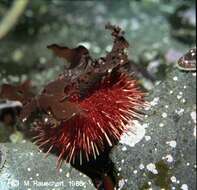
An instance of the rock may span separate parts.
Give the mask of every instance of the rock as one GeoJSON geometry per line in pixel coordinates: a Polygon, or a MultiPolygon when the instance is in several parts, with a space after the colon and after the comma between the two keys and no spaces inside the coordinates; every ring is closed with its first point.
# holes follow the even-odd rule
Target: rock
{"type": "MultiPolygon", "coordinates": [[[[27,142],[23,143],[17,144],[12,144],[8,143],[4,144],[4,153],[7,148],[7,155],[6,153],[5,163],[3,164],[1,160],[0,177],[0,189],[7,190],[16,190],[20,189],[37,190],[47,190],[51,189],[56,190],[80,190],[82,189],[93,190],[94,188],[89,178],[82,174],[78,171],[66,164],[60,169],[59,174],[56,168],[56,160],[55,156],[51,155],[45,159],[43,153],[39,152],[37,147],[35,147],[31,142],[27,142]]],[[[2,143],[0,146],[0,150],[2,150],[2,143]]],[[[2,154],[0,153],[0,159],[2,154]]]]}
{"type": "Polygon", "coordinates": [[[196,189],[195,177],[196,175],[196,156],[195,158],[196,146],[195,144],[196,140],[196,73],[192,73],[182,72],[176,69],[169,73],[166,81],[162,83],[158,83],[152,92],[149,94],[148,99],[150,101],[151,107],[146,109],[147,115],[143,120],[143,124],[145,127],[146,132],[144,138],[133,147],[125,144],[119,144],[114,150],[111,156],[113,160],[119,169],[120,173],[124,180],[125,186],[121,189],[128,190],[142,190],[150,188],[154,190],[164,189],[169,190],[174,188],[179,189],[184,187],[188,187],[188,189],[196,189]]]}

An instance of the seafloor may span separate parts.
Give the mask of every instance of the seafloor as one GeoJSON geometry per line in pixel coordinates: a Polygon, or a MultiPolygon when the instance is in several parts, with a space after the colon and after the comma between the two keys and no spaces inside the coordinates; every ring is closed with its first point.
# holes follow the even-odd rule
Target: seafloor
{"type": "MultiPolygon", "coordinates": [[[[130,44],[128,54],[134,65],[144,71],[135,70],[143,88],[149,92],[147,99],[152,107],[145,109],[145,118],[136,126],[136,134],[122,139],[120,143],[112,152],[111,157],[119,171],[121,178],[120,185],[122,190],[143,190],[147,189],[158,190],[162,189],[169,190],[196,190],[196,184],[196,72],[183,72],[176,68],[177,59],[189,49],[196,45],[196,38],[195,1],[153,0],[98,1],[40,0],[28,1],[27,7],[22,15],[4,37],[0,38],[0,85],[4,83],[19,83],[29,78],[39,91],[42,86],[57,76],[64,66],[64,62],[53,55],[45,46],[55,43],[71,47],[81,44],[88,48],[93,56],[98,57],[110,50],[112,42],[110,35],[104,29],[105,24],[109,22],[121,26],[125,32],[125,36],[130,44]],[[148,76],[143,73],[148,72],[148,76]]],[[[43,156],[32,143],[24,139],[22,133],[13,126],[8,127],[0,123],[0,190],[46,190],[79,190],[84,189],[93,190],[94,188],[89,178],[68,165],[62,166],[61,171],[58,175],[55,166],[55,157],[52,155],[43,160],[43,156]]],[[[0,29],[2,20],[13,4],[20,0],[0,0],[0,29]]],[[[1,102],[0,104],[0,115],[1,113],[1,102]]]]}

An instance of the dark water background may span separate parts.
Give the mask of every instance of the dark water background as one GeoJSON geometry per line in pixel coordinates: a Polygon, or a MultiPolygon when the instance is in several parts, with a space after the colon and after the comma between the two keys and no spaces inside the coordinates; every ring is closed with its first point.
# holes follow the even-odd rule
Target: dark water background
{"type": "MultiPolygon", "coordinates": [[[[126,33],[126,37],[130,44],[129,53],[129,58],[146,68],[150,64],[143,60],[144,52],[157,55],[163,57],[170,50],[174,50],[173,53],[183,53],[190,47],[194,46],[195,42],[195,23],[189,24],[195,16],[195,1],[152,0],[126,1],[80,1],[58,0],[35,0],[29,2],[24,12],[17,22],[15,26],[8,32],[4,38],[0,39],[0,77],[6,81],[17,82],[26,78],[32,79],[39,84],[49,80],[54,77],[59,69],[63,64],[63,60],[55,59],[50,51],[45,48],[48,44],[56,43],[71,47],[76,47],[80,42],[87,47],[93,55],[97,57],[104,54],[110,47],[112,43],[111,37],[104,27],[107,22],[121,26],[126,33]],[[173,15],[179,7],[185,7],[186,11],[190,10],[189,16],[181,16],[176,18],[173,15]],[[170,22],[170,17],[174,17],[176,21],[170,22]],[[181,37],[178,33],[181,28],[181,37]]],[[[12,6],[14,1],[10,0],[0,0],[0,21],[12,6]]]]}

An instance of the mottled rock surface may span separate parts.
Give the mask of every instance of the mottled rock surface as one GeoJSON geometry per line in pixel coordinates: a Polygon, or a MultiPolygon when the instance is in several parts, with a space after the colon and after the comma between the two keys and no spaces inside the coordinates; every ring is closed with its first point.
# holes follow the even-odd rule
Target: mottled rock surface
{"type": "Polygon", "coordinates": [[[39,152],[37,147],[35,147],[32,143],[26,142],[27,143],[14,144],[5,143],[0,145],[4,147],[3,151],[6,152],[6,156],[4,164],[0,169],[0,189],[3,190],[48,190],[79,190],[84,189],[91,190],[95,189],[92,184],[89,178],[85,176],[73,168],[69,165],[65,165],[60,169],[59,174],[55,167],[56,161],[55,156],[51,155],[44,160],[44,153],[39,152]]]}
{"type": "Polygon", "coordinates": [[[146,111],[147,115],[143,121],[146,126],[146,133],[143,139],[133,147],[123,144],[119,144],[114,150],[112,157],[125,181],[124,190],[142,190],[151,188],[154,190],[164,189],[168,190],[173,189],[181,189],[185,190],[189,189],[193,190],[196,189],[196,185],[195,181],[196,177],[196,139],[195,135],[196,117],[196,73],[191,73],[181,72],[175,69],[169,73],[166,81],[156,85],[156,86],[152,93],[148,96],[148,100],[150,101],[151,105],[150,109],[146,111]]]}

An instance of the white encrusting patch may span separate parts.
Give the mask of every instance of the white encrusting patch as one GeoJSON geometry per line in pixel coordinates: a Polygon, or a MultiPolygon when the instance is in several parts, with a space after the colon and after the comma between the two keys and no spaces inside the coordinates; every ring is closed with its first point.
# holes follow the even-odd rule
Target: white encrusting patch
{"type": "Polygon", "coordinates": [[[139,172],[136,170],[134,170],[133,173],[136,174],[139,172]]]}
{"type": "Polygon", "coordinates": [[[127,131],[121,136],[120,143],[123,144],[127,145],[131,147],[133,147],[144,138],[145,134],[145,130],[148,126],[148,124],[145,124],[147,123],[141,125],[139,121],[135,120],[133,121],[129,124],[127,128],[128,128],[128,131],[127,131]]]}
{"type": "Polygon", "coordinates": [[[63,169],[61,168],[60,167],[59,172],[62,173],[63,169]]]}
{"type": "Polygon", "coordinates": [[[196,137],[196,126],[194,127],[193,136],[196,137]]]}
{"type": "Polygon", "coordinates": [[[177,94],[177,99],[180,100],[182,98],[183,94],[184,93],[180,91],[178,95],[177,94]]]}
{"type": "Polygon", "coordinates": [[[126,145],[125,147],[124,145],[122,148],[122,151],[126,151],[127,149],[126,145]]]}
{"type": "Polygon", "coordinates": [[[196,111],[194,111],[190,113],[190,115],[194,123],[194,127],[193,136],[196,137],[196,111]]]}
{"type": "Polygon", "coordinates": [[[178,108],[180,109],[176,109],[175,112],[177,114],[180,116],[184,113],[185,110],[182,108],[178,108]]]}
{"type": "Polygon", "coordinates": [[[185,164],[188,166],[190,166],[190,163],[188,162],[185,164]]]}
{"type": "Polygon", "coordinates": [[[70,177],[70,173],[68,172],[67,171],[66,177],[69,178],[70,177]]]}
{"type": "Polygon", "coordinates": [[[139,167],[140,170],[143,170],[145,168],[144,164],[140,164],[139,167]]]}
{"type": "Polygon", "coordinates": [[[176,148],[177,142],[173,140],[171,141],[167,141],[166,144],[167,144],[173,148],[176,148]]]}
{"type": "Polygon", "coordinates": [[[178,81],[178,77],[176,76],[174,77],[173,78],[174,81],[178,81]]]}
{"type": "Polygon", "coordinates": [[[167,118],[167,113],[165,112],[161,114],[163,115],[162,116],[163,118],[167,118]]]}
{"type": "Polygon", "coordinates": [[[150,180],[148,183],[149,186],[152,184],[150,180]]]}
{"type": "Polygon", "coordinates": [[[151,106],[153,106],[157,105],[160,99],[159,97],[155,97],[150,103],[151,106]]]}
{"type": "Polygon", "coordinates": [[[145,136],[145,140],[147,141],[151,140],[151,137],[149,136],[145,136]]]}
{"type": "Polygon", "coordinates": [[[163,157],[162,158],[162,159],[168,161],[166,162],[172,163],[174,160],[172,156],[172,155],[169,154],[163,157]]]}
{"type": "Polygon", "coordinates": [[[182,95],[177,95],[177,98],[178,100],[182,98],[182,95]]]}
{"type": "Polygon", "coordinates": [[[147,111],[150,110],[151,106],[151,104],[147,105],[144,109],[147,111]]]}
{"type": "Polygon", "coordinates": [[[125,184],[126,181],[124,179],[120,179],[122,180],[119,180],[118,185],[119,186],[118,190],[121,190],[125,184]]]}
{"type": "Polygon", "coordinates": [[[172,94],[174,93],[171,89],[169,93],[172,94]]]}
{"type": "Polygon", "coordinates": [[[146,166],[147,170],[153,173],[154,174],[158,174],[158,172],[156,168],[155,164],[151,163],[146,166]]]}
{"type": "Polygon", "coordinates": [[[175,176],[173,176],[170,178],[173,183],[176,183],[177,180],[175,176]]]}
{"type": "Polygon", "coordinates": [[[188,185],[186,184],[182,184],[181,187],[182,190],[188,190],[188,185]]]}
{"type": "Polygon", "coordinates": [[[190,115],[194,123],[196,123],[196,112],[194,111],[190,113],[190,115]]]}
{"type": "Polygon", "coordinates": [[[186,103],[186,99],[184,98],[182,98],[181,101],[181,103],[186,103]]]}
{"type": "Polygon", "coordinates": [[[161,123],[160,122],[159,127],[163,127],[164,125],[165,124],[161,123]]]}
{"type": "Polygon", "coordinates": [[[155,86],[159,86],[157,85],[161,84],[161,81],[156,81],[155,86]]]}

